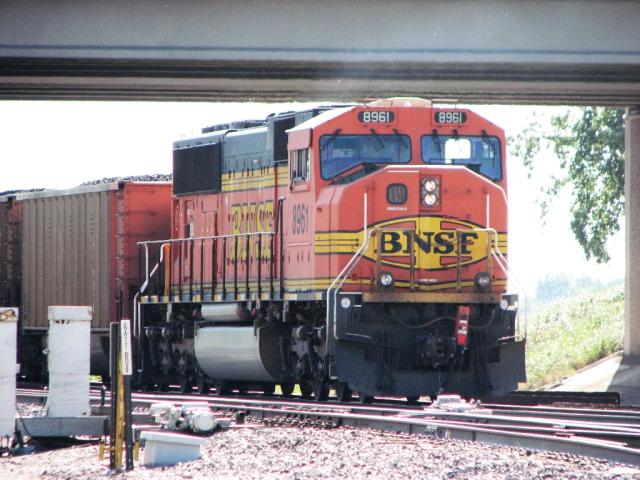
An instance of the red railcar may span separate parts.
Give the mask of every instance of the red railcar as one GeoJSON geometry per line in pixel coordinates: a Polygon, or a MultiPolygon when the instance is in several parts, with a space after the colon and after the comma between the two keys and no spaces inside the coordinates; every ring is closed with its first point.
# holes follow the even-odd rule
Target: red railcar
{"type": "Polygon", "coordinates": [[[50,305],[87,305],[92,307],[91,369],[94,374],[107,375],[108,337],[109,322],[132,317],[133,297],[138,289],[142,276],[137,254],[137,242],[170,236],[170,219],[171,183],[115,182],[74,188],[67,190],[48,190],[18,193],[6,199],[5,210],[11,206],[12,224],[2,223],[0,230],[13,232],[13,243],[2,240],[2,252],[10,251],[8,265],[13,273],[6,289],[6,303],[20,307],[20,361],[23,373],[32,379],[45,378],[47,360],[43,355],[48,327],[47,311],[50,305]]]}

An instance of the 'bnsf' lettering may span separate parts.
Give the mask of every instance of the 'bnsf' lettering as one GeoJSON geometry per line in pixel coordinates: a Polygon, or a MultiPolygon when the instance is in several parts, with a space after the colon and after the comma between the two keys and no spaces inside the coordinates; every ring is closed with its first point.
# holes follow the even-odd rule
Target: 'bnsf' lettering
{"type": "MultiPolygon", "coordinates": [[[[456,245],[457,232],[453,231],[442,231],[440,232],[421,232],[414,237],[417,247],[423,252],[427,254],[433,253],[442,255],[457,254],[456,245]]],[[[402,254],[406,255],[410,254],[409,247],[410,243],[408,238],[409,234],[406,232],[383,232],[381,239],[381,254],[385,255],[402,254]]],[[[460,240],[460,253],[463,255],[470,255],[472,246],[478,238],[478,234],[473,232],[463,232],[459,234],[460,240]]]]}
{"type": "MultiPolygon", "coordinates": [[[[267,201],[265,202],[242,204],[235,204],[231,206],[232,222],[232,234],[236,234],[254,232],[270,232],[273,228],[273,201],[267,201]]],[[[246,237],[238,237],[238,250],[237,259],[244,261],[247,257],[247,242],[248,244],[250,258],[257,259],[258,257],[264,260],[271,258],[272,254],[271,249],[271,237],[263,235],[260,241],[257,235],[249,238],[248,243],[246,237]]],[[[235,241],[231,241],[229,245],[231,258],[235,260],[236,256],[235,247],[235,241]]]]}

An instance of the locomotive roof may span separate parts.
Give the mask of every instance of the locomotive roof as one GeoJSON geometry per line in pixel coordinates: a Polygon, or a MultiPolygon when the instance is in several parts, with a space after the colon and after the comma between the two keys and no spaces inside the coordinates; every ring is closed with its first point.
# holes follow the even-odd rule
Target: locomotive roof
{"type": "Polygon", "coordinates": [[[229,122],[203,128],[200,135],[174,141],[173,146],[174,150],[218,143],[228,135],[238,135],[238,132],[258,132],[262,129],[266,130],[271,122],[277,122],[285,119],[296,118],[298,122],[307,114],[312,114],[311,120],[304,121],[294,128],[303,125],[307,125],[309,121],[319,117],[324,118],[320,123],[334,117],[323,117],[326,113],[337,112],[332,115],[337,116],[355,105],[321,105],[316,107],[295,111],[289,111],[271,114],[263,121],[253,120],[249,120],[229,122]]]}
{"type": "Polygon", "coordinates": [[[338,117],[339,116],[354,108],[353,106],[337,108],[323,112],[316,116],[286,131],[289,132],[312,129],[323,123],[338,117]]]}

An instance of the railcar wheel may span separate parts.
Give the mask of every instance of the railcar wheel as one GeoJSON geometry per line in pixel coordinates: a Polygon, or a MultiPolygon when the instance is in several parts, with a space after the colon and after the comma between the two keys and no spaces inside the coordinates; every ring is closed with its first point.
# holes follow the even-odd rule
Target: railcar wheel
{"type": "Polygon", "coordinates": [[[215,385],[216,395],[220,396],[225,395],[227,395],[230,391],[229,387],[225,385],[225,384],[221,382],[217,382],[215,385]]]}
{"type": "Polygon", "coordinates": [[[301,381],[299,385],[300,387],[301,396],[304,398],[311,398],[311,397],[313,393],[313,386],[311,382],[309,381],[301,381]]]}
{"type": "Polygon", "coordinates": [[[418,402],[420,397],[418,396],[407,396],[406,399],[408,404],[414,405],[419,403],[418,402]]]}
{"type": "Polygon", "coordinates": [[[273,396],[275,389],[275,385],[273,384],[264,384],[262,389],[265,396],[273,396]]]}
{"type": "Polygon", "coordinates": [[[359,392],[358,394],[359,402],[362,404],[369,404],[373,402],[373,396],[366,395],[364,392],[359,392]]]}
{"type": "Polygon", "coordinates": [[[338,382],[336,386],[336,397],[339,402],[347,402],[351,401],[353,392],[348,386],[346,382],[338,382]]]}
{"type": "Polygon", "coordinates": [[[282,394],[283,397],[289,397],[292,395],[294,388],[294,384],[280,384],[280,387],[282,394]]]}
{"type": "Polygon", "coordinates": [[[179,391],[184,394],[191,393],[193,389],[193,384],[190,377],[187,375],[181,375],[179,381],[179,391]]]}
{"type": "Polygon", "coordinates": [[[313,383],[313,392],[314,400],[319,402],[321,401],[325,401],[328,399],[329,387],[326,380],[315,379],[313,383]]]}
{"type": "Polygon", "coordinates": [[[196,384],[196,389],[199,394],[205,395],[210,393],[210,384],[208,379],[206,375],[203,371],[198,371],[197,375],[196,384]]]}

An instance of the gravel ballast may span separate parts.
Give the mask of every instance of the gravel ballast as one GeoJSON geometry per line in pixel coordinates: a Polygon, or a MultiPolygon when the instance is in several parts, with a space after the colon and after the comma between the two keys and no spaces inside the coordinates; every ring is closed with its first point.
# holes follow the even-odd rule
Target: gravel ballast
{"type": "Polygon", "coordinates": [[[94,445],[75,447],[20,456],[0,458],[0,479],[108,479],[119,478],[136,479],[213,478],[270,479],[363,478],[488,479],[492,480],[509,479],[640,479],[640,469],[587,458],[560,454],[533,452],[518,448],[485,446],[476,443],[408,436],[361,429],[327,429],[288,427],[267,427],[256,424],[245,424],[212,435],[202,449],[202,458],[170,467],[147,468],[137,465],[134,471],[118,474],[110,473],[107,461],[98,461],[98,447],[94,445]]]}

